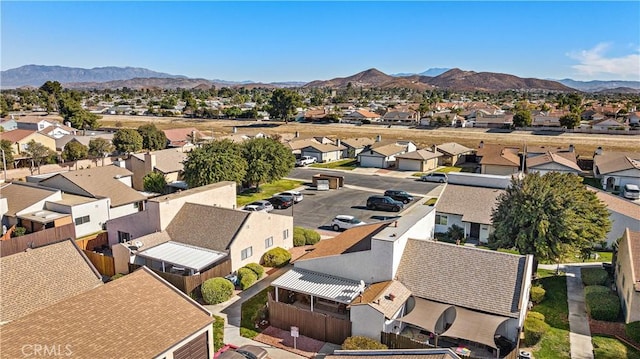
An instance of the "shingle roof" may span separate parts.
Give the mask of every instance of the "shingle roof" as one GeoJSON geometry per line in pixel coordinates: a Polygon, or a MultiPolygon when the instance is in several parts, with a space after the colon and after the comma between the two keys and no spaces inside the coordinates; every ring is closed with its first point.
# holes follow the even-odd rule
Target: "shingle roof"
{"type": "Polygon", "coordinates": [[[172,240],[178,242],[222,252],[227,253],[229,245],[235,237],[251,213],[243,211],[191,203],[185,203],[166,229],[172,240]]]}
{"type": "Polygon", "coordinates": [[[387,318],[392,318],[395,313],[397,313],[411,295],[411,293],[400,281],[386,281],[373,284],[366,288],[362,295],[355,299],[350,305],[368,305],[383,314],[387,318]],[[391,299],[390,294],[394,296],[393,300],[391,299]]]}
{"type": "Polygon", "coordinates": [[[32,134],[36,133],[38,131],[33,130],[17,129],[5,132],[0,132],[0,139],[10,141],[11,143],[15,143],[21,140],[22,140],[32,134]]]}
{"type": "Polygon", "coordinates": [[[3,358],[21,357],[21,347],[26,344],[41,343],[62,346],[63,354],[67,344],[74,358],[152,358],[157,356],[206,326],[211,325],[213,318],[206,310],[146,268],[144,268],[102,286],[67,299],[8,324],[2,327],[1,345],[3,358]],[[100,333],[100,338],[95,340],[87,340],[88,333],[100,333]]]}
{"type": "MultiPolygon", "coordinates": [[[[599,200],[600,200],[606,205],[608,210],[636,219],[640,221],[640,206],[630,201],[624,199],[620,197],[604,191],[592,188],[593,187],[586,187],[595,193],[599,200]]],[[[640,230],[640,223],[638,227],[640,230]]]]}
{"type": "Polygon", "coordinates": [[[604,174],[621,171],[629,169],[640,169],[640,153],[630,152],[612,152],[606,151],[599,155],[594,155],[594,168],[597,167],[599,174],[604,174]]]}
{"type": "Polygon", "coordinates": [[[375,141],[374,139],[363,137],[359,137],[361,138],[350,138],[342,140],[341,141],[342,144],[353,148],[363,148],[367,146],[372,145],[375,141]]]}
{"type": "Polygon", "coordinates": [[[429,150],[425,149],[421,149],[416,151],[405,153],[401,155],[396,156],[396,158],[406,159],[421,160],[427,160],[440,157],[444,155],[443,154],[439,152],[435,153],[429,150]]]}
{"type": "Polygon", "coordinates": [[[206,192],[215,188],[220,188],[225,187],[231,185],[236,185],[236,183],[231,181],[222,181],[219,182],[203,186],[188,189],[173,193],[152,198],[147,201],[152,202],[164,202],[183,197],[188,196],[199,193],[206,192]]]}
{"type": "Polygon", "coordinates": [[[450,142],[452,143],[445,143],[441,144],[436,147],[438,151],[442,152],[448,155],[458,155],[468,153],[469,153],[474,150],[454,142],[450,142]]]}
{"type": "Polygon", "coordinates": [[[562,152],[558,153],[550,152],[546,152],[548,153],[526,158],[526,164],[527,168],[534,168],[541,165],[552,163],[556,163],[563,166],[576,171],[583,172],[577,164],[577,160],[574,152],[562,152]]]}
{"type": "Polygon", "coordinates": [[[194,127],[187,128],[180,128],[168,129],[162,130],[167,138],[171,142],[177,142],[181,141],[190,140],[192,135],[193,131],[195,131],[197,136],[202,136],[199,130],[194,127]]]}
{"type": "Polygon", "coordinates": [[[447,184],[436,204],[436,211],[439,213],[445,213],[462,215],[462,220],[466,222],[486,224],[491,224],[491,213],[497,202],[498,196],[506,191],[503,190],[491,188],[447,184]]]}
{"type": "Polygon", "coordinates": [[[627,229],[624,236],[628,246],[630,257],[632,262],[631,264],[633,272],[635,282],[634,283],[634,287],[636,291],[640,291],[640,232],[634,231],[627,229]]]}
{"type": "Polygon", "coordinates": [[[18,183],[20,182],[15,182],[4,185],[0,189],[0,198],[6,198],[8,207],[7,215],[14,216],[19,212],[36,203],[54,195],[59,190],[18,183]]]}
{"type": "Polygon", "coordinates": [[[130,187],[118,180],[118,176],[132,176],[131,172],[125,168],[110,165],[108,166],[102,166],[86,169],[61,173],[40,182],[43,186],[52,185],[56,177],[60,176],[71,182],[87,193],[96,198],[110,198],[111,203],[111,207],[117,207],[126,204],[142,201],[147,198],[130,187]]]}
{"type": "Polygon", "coordinates": [[[346,147],[342,146],[339,147],[331,144],[312,143],[301,149],[308,148],[312,148],[322,153],[337,151],[346,149],[346,147]]]}
{"type": "Polygon", "coordinates": [[[497,165],[518,167],[520,164],[520,159],[518,155],[519,149],[517,148],[491,144],[484,144],[483,147],[477,150],[477,156],[482,157],[480,164],[485,165],[497,165]]]}
{"type": "MultiPolygon", "coordinates": [[[[89,290],[102,284],[101,276],[74,244],[70,239],[0,258],[0,292],[2,296],[0,303],[0,323],[14,320],[58,302],[89,290]]],[[[2,338],[5,334],[3,326],[2,338]]]]}
{"type": "Polygon", "coordinates": [[[19,116],[14,118],[16,122],[27,123],[38,123],[42,121],[46,121],[50,123],[55,123],[63,120],[63,118],[61,117],[45,116],[19,116]]]}
{"type": "Polygon", "coordinates": [[[377,223],[358,226],[347,230],[333,238],[323,240],[315,244],[312,251],[308,252],[298,259],[298,261],[324,257],[340,255],[340,254],[368,250],[371,248],[371,238],[383,229],[390,223],[377,223]]]}
{"type": "MultiPolygon", "coordinates": [[[[175,148],[172,148],[163,150],[151,152],[152,155],[155,155],[156,161],[155,168],[164,174],[169,173],[182,171],[184,167],[183,162],[187,157],[187,153],[175,148]]],[[[132,155],[136,158],[144,162],[145,160],[145,154],[143,153],[132,155]]]]}
{"type": "Polygon", "coordinates": [[[320,143],[314,139],[294,139],[294,140],[287,142],[285,145],[292,150],[299,150],[306,147],[318,144],[320,143]]]}
{"type": "Polygon", "coordinates": [[[384,156],[391,156],[402,152],[407,150],[407,146],[403,145],[400,145],[394,142],[394,143],[380,145],[378,146],[373,145],[370,150],[384,156]]]}
{"type": "Polygon", "coordinates": [[[407,243],[398,269],[397,278],[417,297],[485,312],[511,317],[518,317],[522,283],[525,279],[526,257],[522,256],[438,242],[409,239],[407,243]]]}
{"type": "Polygon", "coordinates": [[[355,113],[357,113],[366,118],[379,118],[381,117],[379,114],[366,110],[361,109],[354,112],[355,113]]]}

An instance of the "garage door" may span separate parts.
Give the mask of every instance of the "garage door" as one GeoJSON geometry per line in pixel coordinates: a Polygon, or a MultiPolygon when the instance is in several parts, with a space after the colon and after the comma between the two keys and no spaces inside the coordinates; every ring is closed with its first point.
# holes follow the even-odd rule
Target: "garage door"
{"type": "Polygon", "coordinates": [[[208,339],[207,332],[205,332],[200,335],[192,340],[188,343],[174,351],[173,355],[174,359],[209,359],[209,352],[207,343],[208,339]]]}
{"type": "Polygon", "coordinates": [[[360,166],[363,167],[370,167],[383,168],[383,164],[384,160],[382,157],[370,156],[364,156],[360,155],[360,166]]]}
{"type": "Polygon", "coordinates": [[[414,171],[418,172],[422,170],[421,167],[422,161],[416,160],[412,160],[397,158],[396,160],[398,163],[398,169],[401,170],[410,171],[414,171]]]}

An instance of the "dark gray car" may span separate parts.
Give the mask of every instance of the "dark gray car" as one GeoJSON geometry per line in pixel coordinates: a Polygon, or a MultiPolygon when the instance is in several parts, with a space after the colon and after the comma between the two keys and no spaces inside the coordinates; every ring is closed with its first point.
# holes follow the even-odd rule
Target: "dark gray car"
{"type": "Polygon", "coordinates": [[[372,196],[368,198],[366,206],[368,209],[372,209],[390,211],[398,212],[404,208],[404,203],[397,201],[390,197],[386,196],[372,196]]]}

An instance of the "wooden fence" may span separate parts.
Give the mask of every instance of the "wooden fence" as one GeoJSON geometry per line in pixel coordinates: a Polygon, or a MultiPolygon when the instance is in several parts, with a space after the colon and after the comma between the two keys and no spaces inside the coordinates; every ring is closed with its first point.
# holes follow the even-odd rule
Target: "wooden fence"
{"type": "Polygon", "coordinates": [[[270,324],[275,327],[285,330],[290,330],[291,326],[298,326],[300,335],[302,335],[322,341],[338,344],[342,344],[347,337],[351,336],[351,321],[338,318],[328,315],[299,308],[295,306],[273,300],[271,292],[268,299],[269,317],[270,324]]]}
{"type": "MultiPolygon", "coordinates": [[[[414,349],[435,348],[435,346],[425,343],[416,341],[408,337],[392,333],[381,332],[381,343],[387,345],[389,349],[414,349]]],[[[518,359],[518,355],[519,351],[517,347],[510,352],[505,355],[501,355],[500,358],[507,359],[518,359]]],[[[491,359],[489,358],[483,358],[470,356],[464,358],[475,359],[491,359]]]]}
{"type": "Polygon", "coordinates": [[[108,246],[108,232],[100,232],[95,234],[81,238],[76,240],[79,248],[86,250],[92,251],[97,247],[108,246]]]}
{"type": "Polygon", "coordinates": [[[28,248],[35,248],[62,241],[67,239],[71,239],[75,241],[76,237],[75,228],[74,224],[67,224],[62,226],[46,229],[21,236],[0,241],[0,256],[6,256],[25,251],[28,248]]]}
{"type": "Polygon", "coordinates": [[[111,277],[111,276],[115,275],[115,267],[114,258],[110,256],[105,255],[88,250],[83,250],[84,254],[86,255],[91,262],[96,268],[100,274],[111,277]]]}
{"type": "MultiPolygon", "coordinates": [[[[223,277],[231,273],[231,262],[229,258],[216,266],[206,271],[196,275],[190,276],[184,276],[176,274],[163,272],[152,268],[149,268],[157,274],[175,287],[187,294],[190,294],[206,280],[216,277],[223,277]]],[[[134,264],[129,264],[129,271],[131,272],[142,266],[134,264]]]]}

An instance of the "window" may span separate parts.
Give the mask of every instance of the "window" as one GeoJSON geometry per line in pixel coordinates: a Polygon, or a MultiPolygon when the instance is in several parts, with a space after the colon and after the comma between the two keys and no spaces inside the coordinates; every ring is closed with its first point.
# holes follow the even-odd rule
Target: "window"
{"type": "Polygon", "coordinates": [[[273,236],[271,236],[266,239],[265,240],[265,248],[271,248],[269,247],[273,246],[273,236]]]}
{"type": "Polygon", "coordinates": [[[447,225],[448,223],[448,216],[445,215],[441,215],[437,214],[435,220],[435,224],[440,225],[447,225]]]}
{"type": "Polygon", "coordinates": [[[248,258],[252,256],[252,248],[251,246],[247,248],[243,250],[242,249],[241,256],[241,260],[247,259],[248,258]]]}
{"type": "Polygon", "coordinates": [[[90,222],[90,216],[88,215],[86,216],[79,217],[75,219],[75,225],[79,225],[90,222]]]}
{"type": "Polygon", "coordinates": [[[131,234],[129,233],[118,231],[118,239],[119,243],[122,243],[127,242],[131,240],[131,234]]]}
{"type": "Polygon", "coordinates": [[[284,230],[283,231],[283,239],[285,239],[289,238],[289,231],[290,230],[286,229],[284,230]]]}

